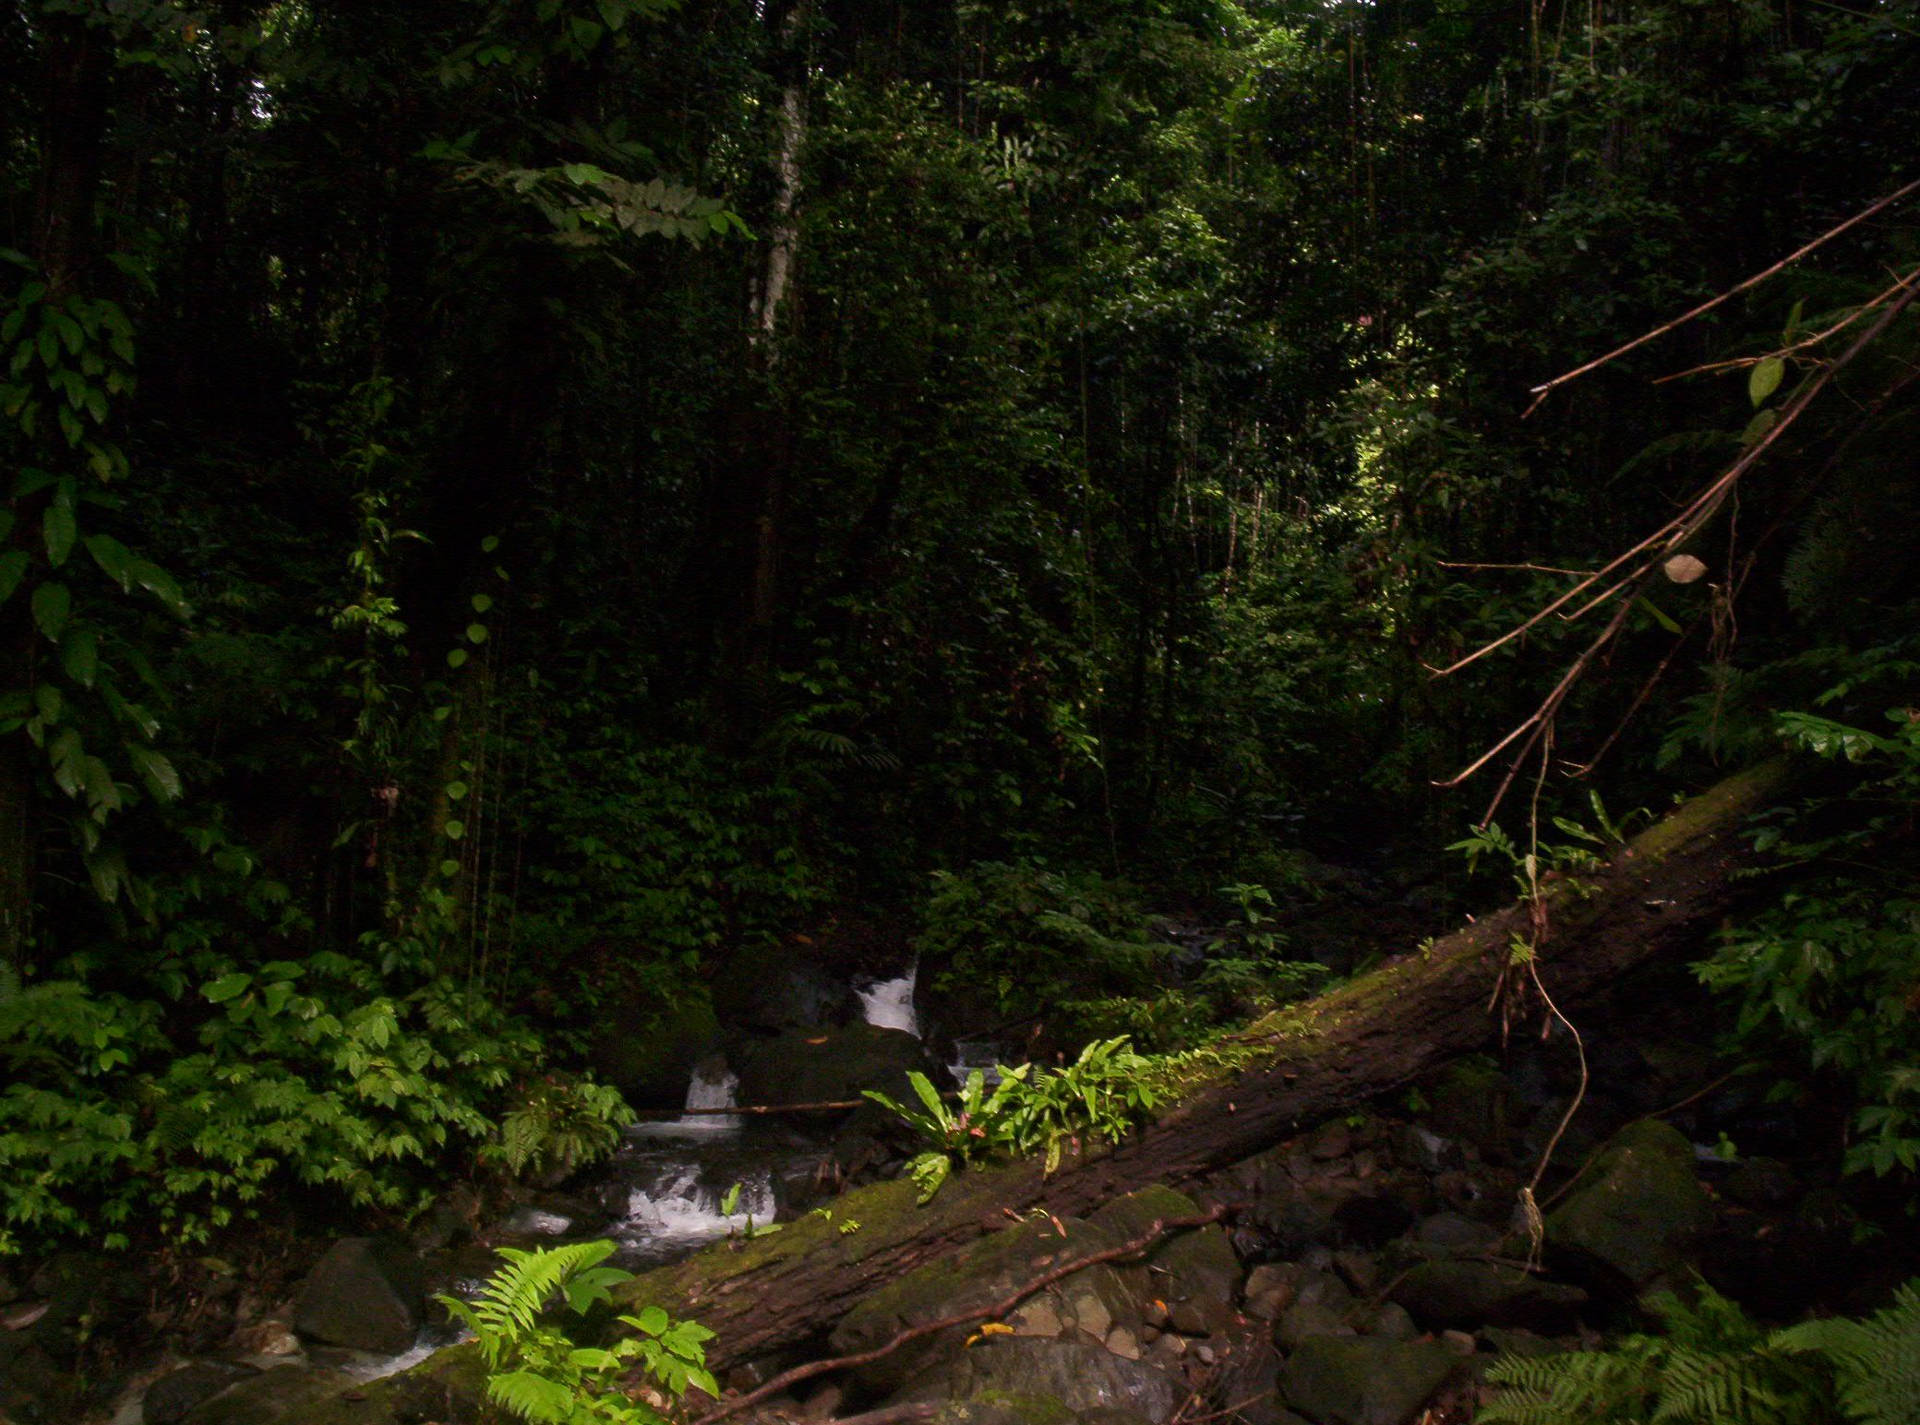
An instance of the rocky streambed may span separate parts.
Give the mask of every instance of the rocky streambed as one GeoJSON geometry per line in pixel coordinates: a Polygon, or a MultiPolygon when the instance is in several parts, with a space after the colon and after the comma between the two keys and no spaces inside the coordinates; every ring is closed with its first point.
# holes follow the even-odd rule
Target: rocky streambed
{"type": "MultiPolygon", "coordinates": [[[[1709,1146],[1731,1139],[1791,1154],[1800,1130],[1745,1088],[1725,1087],[1672,1115],[1646,1114],[1712,1077],[1705,1055],[1594,1039],[1608,1088],[1591,1092],[1557,1150],[1560,1169],[1540,1186],[1546,1233],[1537,1255],[1516,1202],[1539,1151],[1561,1121],[1574,1081],[1562,1046],[1454,1066],[1401,1102],[1334,1119],[1201,1179],[1149,1187],[1077,1215],[1002,1212],[964,1245],[863,1293],[823,1331],[801,1342],[744,1358],[715,1342],[730,1392],[750,1391],[801,1361],[864,1356],[907,1332],[952,1320],[868,1361],[811,1376],[753,1406],[755,1414],[819,1423],[879,1411],[885,1419],[941,1418],[953,1425],[1161,1425],[1233,1418],[1247,1425],[1434,1425],[1470,1419],[1487,1365],[1501,1352],[1537,1353],[1589,1344],[1633,1320],[1636,1300],[1659,1285],[1685,1286],[1695,1271],[1764,1312],[1797,1313],[1826,1284],[1885,1276],[1886,1251],[1856,1248],[1834,1191],[1770,1156],[1725,1157],[1709,1146]],[[1219,1221],[1155,1237],[1153,1226],[1217,1213],[1219,1221]],[[1115,1248],[1146,1239],[1145,1251],[1115,1259],[1115,1248]]],[[[392,1244],[352,1239],[336,1245],[271,1319],[281,1323],[280,1354],[231,1352],[159,1376],[122,1419],[164,1425],[357,1425],[486,1419],[472,1351],[450,1350],[405,1373],[377,1382],[326,1342],[385,1321],[396,1344],[422,1319],[423,1263],[392,1244]]],[[[781,1252],[843,1250],[885,1212],[919,1212],[893,1183],[782,1211],[793,1220],[781,1252]]],[[[696,1316],[700,1297],[754,1289],[762,1243],[721,1242],[673,1271],[696,1316]]],[[[22,1423],[61,1418],[24,1410],[22,1423]]]]}

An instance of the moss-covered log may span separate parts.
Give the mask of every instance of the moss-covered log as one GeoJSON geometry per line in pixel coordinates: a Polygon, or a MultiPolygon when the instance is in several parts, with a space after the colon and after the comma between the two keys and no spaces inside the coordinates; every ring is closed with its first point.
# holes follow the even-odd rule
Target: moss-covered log
{"type": "MultiPolygon", "coordinates": [[[[1032,1162],[966,1172],[923,1208],[904,1181],[857,1190],[773,1236],[714,1248],[634,1279],[620,1293],[629,1302],[655,1302],[717,1330],[709,1358],[721,1368],[811,1341],[869,1292],[1038,1206],[1069,1216],[1154,1182],[1182,1182],[1258,1153],[1297,1131],[1407,1085],[1461,1055],[1485,1047],[1498,1030],[1486,1011],[1489,993],[1514,937],[1529,931],[1529,908],[1518,904],[1421,948],[1296,1011],[1272,1019],[1260,1062],[1201,1086],[1118,1150],[1069,1160],[1049,1178],[1032,1162]]],[[[1743,818],[1782,791],[1787,769],[1771,764],[1732,778],[1685,804],[1632,842],[1604,871],[1554,884],[1549,896],[1549,934],[1539,959],[1556,1001],[1567,1009],[1590,1001],[1621,976],[1658,957],[1693,951],[1707,928],[1731,905],[1745,848],[1736,833],[1743,818]]],[[[404,1385],[382,1383],[325,1419],[386,1422],[404,1385]]]]}

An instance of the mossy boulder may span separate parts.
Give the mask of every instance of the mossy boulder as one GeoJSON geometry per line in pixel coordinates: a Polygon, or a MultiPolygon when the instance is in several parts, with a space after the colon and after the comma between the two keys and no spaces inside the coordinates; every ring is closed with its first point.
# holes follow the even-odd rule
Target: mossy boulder
{"type": "Polygon", "coordinates": [[[1289,1359],[1279,1379],[1286,1404],[1323,1425],[1409,1425],[1427,1401],[1461,1365],[1461,1358],[1445,1347],[1431,1342],[1402,1342],[1375,1337],[1367,1338],[1322,1336],[1302,1341],[1289,1359]]]}
{"type": "Polygon", "coordinates": [[[1604,1288],[1625,1293],[1637,1292],[1659,1275],[1683,1265],[1713,1215],[1708,1197],[1695,1176],[1693,1147],[1678,1130],[1654,1119],[1629,1125],[1611,1138],[1577,1180],[1563,1203],[1546,1218],[1548,1249],[1572,1272],[1604,1288]]]}
{"type": "Polygon", "coordinates": [[[343,1238],[336,1242],[315,1266],[303,1286],[295,1308],[294,1326],[301,1336],[332,1345],[396,1355],[413,1345],[423,1320],[425,1273],[420,1259],[403,1243],[391,1238],[343,1238]]]}
{"type": "MultiPolygon", "coordinates": [[[[1063,1219],[1064,1237],[1050,1219],[1041,1217],[987,1237],[961,1252],[923,1267],[867,1296],[844,1317],[830,1338],[834,1355],[874,1350],[901,1330],[995,1304],[1053,1267],[1121,1244],[1110,1230],[1075,1219],[1063,1219]]],[[[1144,1304],[1139,1288],[1110,1265],[1100,1264],[1072,1274],[1019,1304],[1003,1324],[1035,1336],[1085,1333],[1102,1338],[1116,1326],[1138,1329],[1144,1304]]],[[[930,1372],[942,1357],[959,1350],[978,1326],[965,1324],[914,1341],[855,1372],[860,1387],[877,1395],[893,1394],[930,1372]]]]}
{"type": "MultiPolygon", "coordinates": [[[[1177,1328],[1190,1334],[1212,1334],[1234,1324],[1234,1303],[1244,1272],[1225,1230],[1217,1224],[1174,1232],[1144,1257],[1136,1271],[1151,1272],[1152,1284],[1140,1283],[1148,1295],[1166,1301],[1177,1328]]],[[[1149,1232],[1154,1222],[1197,1216],[1203,1209],[1191,1198],[1163,1185],[1154,1185],[1104,1204],[1091,1215],[1090,1222],[1111,1232],[1119,1241],[1135,1240],[1149,1232]]]]}

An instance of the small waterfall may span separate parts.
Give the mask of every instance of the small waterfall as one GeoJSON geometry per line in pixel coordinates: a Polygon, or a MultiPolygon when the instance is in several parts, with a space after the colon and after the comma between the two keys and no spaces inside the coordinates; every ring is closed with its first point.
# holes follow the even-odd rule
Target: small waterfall
{"type": "Polygon", "coordinates": [[[740,1127],[740,1119],[729,1115],[695,1112],[736,1106],[737,1076],[730,1070],[723,1055],[715,1054],[695,1064],[680,1118],[666,1121],[639,1123],[628,1130],[629,1136],[638,1139],[680,1139],[720,1137],[736,1134],[740,1127]]]}
{"type": "Polygon", "coordinates": [[[684,1106],[689,1111],[718,1109],[735,1107],[739,1077],[732,1072],[723,1056],[713,1055],[695,1065],[684,1106]]]}
{"type": "Polygon", "coordinates": [[[990,1088],[998,1084],[1001,1078],[999,1066],[1003,1059],[1000,1045],[994,1041],[962,1041],[956,1041],[954,1048],[954,1061],[947,1066],[958,1087],[964,1088],[970,1074],[976,1070],[982,1072],[984,1084],[990,1088]]]}
{"type": "Polygon", "coordinates": [[[919,1038],[920,1032],[914,1000],[917,977],[917,959],[900,975],[890,979],[873,982],[863,987],[856,983],[855,989],[862,1006],[863,1018],[869,1024],[879,1027],[903,1030],[919,1038]]]}
{"type": "Polygon", "coordinates": [[[626,1217],[617,1234],[631,1243],[653,1249],[686,1247],[723,1237],[730,1231],[745,1232],[748,1217],[758,1226],[773,1221],[777,1206],[770,1172],[762,1171],[739,1180],[740,1193],[730,1218],[719,1210],[725,1193],[704,1183],[698,1165],[684,1164],[669,1166],[645,1187],[634,1187],[629,1195],[626,1217]]]}

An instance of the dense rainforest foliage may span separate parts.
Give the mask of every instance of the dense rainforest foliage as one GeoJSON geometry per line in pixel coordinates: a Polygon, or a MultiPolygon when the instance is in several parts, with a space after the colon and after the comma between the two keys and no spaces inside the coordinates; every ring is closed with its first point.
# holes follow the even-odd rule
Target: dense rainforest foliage
{"type": "Polygon", "coordinates": [[[790,936],[857,914],[918,926],[932,969],[1084,1007],[1082,1031],[1177,1039],[1271,974],[1282,949],[1263,918],[1324,867],[1428,868],[1510,782],[1496,818],[1524,876],[1600,807],[1654,807],[1786,742],[1835,764],[1814,798],[1779,809],[1763,834],[1801,870],[1710,964],[1756,1042],[1787,1049],[1855,1097],[1858,1166],[1901,1174],[1916,1167],[1914,809],[1920,797],[1916,205],[1903,197],[1702,316],[1535,400],[1529,391],[1728,290],[1913,181],[1920,14],[1911,0],[1541,0],[355,0],[18,0],[0,6],[0,410],[0,1208],[0,1250],[80,1232],[205,1234],[274,1184],[402,1212],[449,1163],[589,1152],[620,1106],[578,1071],[596,1017],[643,1034],[790,936]],[[1240,922],[1242,955],[1182,992],[1153,978],[1142,908],[1240,922]],[[1451,780],[1517,729],[1473,780],[1451,780]]]}

